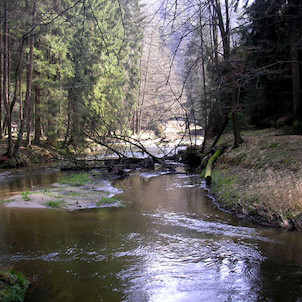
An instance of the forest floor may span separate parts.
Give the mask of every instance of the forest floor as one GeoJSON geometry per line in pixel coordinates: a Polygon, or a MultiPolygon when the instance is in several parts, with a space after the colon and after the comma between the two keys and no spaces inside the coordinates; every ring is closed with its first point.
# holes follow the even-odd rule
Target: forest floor
{"type": "Polygon", "coordinates": [[[235,149],[231,148],[232,136],[227,134],[220,140],[219,144],[229,146],[222,156],[217,160],[212,179],[211,191],[216,197],[218,205],[225,209],[237,214],[239,216],[243,216],[264,225],[281,227],[291,229],[297,229],[302,230],[302,136],[292,135],[286,135],[280,130],[265,129],[265,130],[243,132],[242,137],[244,141],[240,147],[235,149]]]}
{"type": "MultiPolygon", "coordinates": [[[[45,163],[58,159],[58,154],[55,152],[49,150],[41,146],[31,145],[29,148],[23,147],[20,148],[20,156],[23,157],[19,159],[22,163],[21,167],[23,164],[25,165],[41,163],[45,163]]],[[[0,142],[0,168],[11,168],[15,166],[16,167],[20,166],[18,162],[18,159],[15,158],[11,160],[4,154],[7,152],[7,140],[5,139],[1,139],[0,142]]],[[[15,142],[13,139],[13,146],[15,142]]]]}

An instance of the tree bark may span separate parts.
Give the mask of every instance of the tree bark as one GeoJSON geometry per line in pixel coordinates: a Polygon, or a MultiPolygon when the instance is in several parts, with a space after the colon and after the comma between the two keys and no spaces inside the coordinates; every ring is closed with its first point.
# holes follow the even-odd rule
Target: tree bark
{"type": "Polygon", "coordinates": [[[30,140],[31,122],[31,106],[30,102],[32,86],[33,64],[34,41],[34,36],[32,32],[32,36],[30,38],[30,49],[28,66],[26,91],[24,105],[23,116],[21,121],[19,130],[17,140],[14,147],[14,155],[18,153],[20,149],[20,147],[22,143],[25,126],[27,126],[27,138],[26,145],[29,146],[31,142],[30,140]]]}
{"type": "Polygon", "coordinates": [[[26,142],[26,146],[30,146],[31,144],[31,135],[32,115],[32,108],[31,95],[32,85],[33,67],[33,63],[34,57],[33,59],[34,45],[35,38],[33,34],[30,38],[30,54],[29,58],[28,75],[28,86],[27,90],[25,103],[26,117],[27,137],[26,142]]]}
{"type": "Polygon", "coordinates": [[[242,139],[240,135],[240,130],[238,118],[237,103],[237,97],[235,91],[233,91],[232,96],[232,105],[233,109],[232,114],[233,127],[234,139],[234,148],[235,148],[239,147],[242,142],[242,139]]]}
{"type": "Polygon", "coordinates": [[[2,139],[3,135],[3,129],[2,125],[3,115],[2,111],[3,99],[2,80],[3,80],[3,67],[2,69],[3,63],[3,49],[2,45],[3,41],[2,33],[3,27],[2,20],[0,20],[0,139],[2,139]]]}
{"type": "Polygon", "coordinates": [[[200,30],[201,48],[202,68],[202,78],[203,92],[203,96],[204,120],[204,129],[203,127],[204,133],[204,140],[203,140],[201,153],[203,153],[205,149],[206,145],[206,139],[207,141],[206,134],[206,130],[208,126],[208,116],[207,111],[208,103],[207,94],[206,77],[205,64],[206,66],[205,60],[204,47],[203,30],[203,26],[201,20],[201,11],[200,14],[200,30]]]}
{"type": "Polygon", "coordinates": [[[6,117],[6,123],[8,131],[7,156],[8,154],[9,158],[12,154],[12,144],[11,121],[11,114],[10,109],[8,88],[9,84],[9,47],[8,43],[9,37],[8,38],[9,29],[7,11],[8,13],[8,1],[6,0],[4,1],[3,30],[3,101],[5,109],[6,117]]]}
{"type": "Polygon", "coordinates": [[[41,100],[40,87],[37,85],[34,86],[35,95],[35,99],[34,108],[35,108],[34,112],[34,116],[35,124],[34,122],[35,128],[35,132],[34,143],[37,145],[41,144],[40,143],[42,133],[41,130],[41,110],[40,106],[41,104],[41,100]]]}
{"type": "Polygon", "coordinates": [[[219,139],[222,135],[229,121],[229,117],[227,116],[226,115],[224,123],[221,129],[220,130],[220,131],[215,140],[212,144],[210,148],[210,150],[214,148],[216,145],[219,139]]]}
{"type": "Polygon", "coordinates": [[[290,18],[290,34],[291,56],[291,65],[292,85],[292,89],[293,111],[293,116],[296,121],[299,117],[299,115],[301,108],[301,91],[300,76],[299,57],[297,45],[298,41],[299,41],[298,36],[297,27],[298,29],[298,22],[296,14],[297,8],[295,10],[295,1],[292,0],[288,2],[290,6],[289,8],[291,20],[290,18]]]}

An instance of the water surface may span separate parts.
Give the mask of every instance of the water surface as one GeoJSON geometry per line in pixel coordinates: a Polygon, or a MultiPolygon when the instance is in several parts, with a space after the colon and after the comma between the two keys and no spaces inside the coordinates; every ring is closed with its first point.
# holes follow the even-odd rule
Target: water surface
{"type": "Polygon", "coordinates": [[[105,301],[296,301],[302,301],[302,233],[261,227],[217,210],[211,199],[207,197],[198,176],[181,174],[158,175],[154,172],[138,172],[131,176],[116,182],[115,186],[124,192],[118,196],[127,203],[125,208],[111,208],[73,212],[57,210],[29,210],[0,208],[0,267],[9,267],[23,272],[32,282],[26,302],[105,301]]]}

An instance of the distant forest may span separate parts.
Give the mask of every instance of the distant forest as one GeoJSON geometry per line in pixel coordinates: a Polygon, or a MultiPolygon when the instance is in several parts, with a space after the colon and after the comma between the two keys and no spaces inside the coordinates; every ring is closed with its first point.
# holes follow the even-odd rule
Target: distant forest
{"type": "Polygon", "coordinates": [[[166,0],[142,3],[137,0],[0,0],[0,137],[7,140],[7,157],[17,156],[22,145],[46,144],[58,149],[77,150],[92,142],[111,149],[113,140],[131,143],[132,135],[147,130],[153,131],[160,136],[160,129],[156,125],[174,116],[203,127],[206,138],[218,135],[226,126],[229,120],[234,133],[234,145],[239,146],[241,142],[240,130],[253,127],[291,127],[293,133],[302,134],[301,78],[302,38],[302,2],[295,0],[270,1],[266,0],[243,1],[235,0],[166,0]]]}

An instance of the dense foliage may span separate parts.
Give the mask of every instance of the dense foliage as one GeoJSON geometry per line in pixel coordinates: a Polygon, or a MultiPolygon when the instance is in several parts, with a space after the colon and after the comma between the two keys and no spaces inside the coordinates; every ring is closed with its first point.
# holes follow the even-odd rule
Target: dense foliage
{"type": "Polygon", "coordinates": [[[155,52],[151,46],[143,59],[143,27],[142,6],[139,0],[67,0],[63,1],[49,0],[0,0],[1,25],[0,78],[0,136],[8,135],[7,153],[9,157],[17,155],[22,144],[40,144],[42,139],[50,145],[74,150],[85,146],[89,140],[108,147],[108,137],[128,141],[130,131],[139,132],[147,123],[154,129],[170,107],[163,94],[158,98],[163,87],[168,87],[172,92],[173,102],[179,105],[188,124],[193,122],[204,127],[208,136],[214,136],[222,132],[230,119],[234,134],[234,146],[241,144],[240,127],[250,125],[261,127],[285,125],[294,125],[297,134],[301,129],[301,110],[302,3],[297,0],[270,1],[266,0],[244,1],[245,7],[240,7],[242,1],[198,0],[172,0],[162,1],[154,16],[161,31],[161,38],[152,29],[150,46],[161,40],[165,45],[165,51],[155,52]],[[150,80],[157,83],[149,93],[143,91],[150,80]],[[183,88],[173,82],[172,76],[178,72],[174,79],[181,76],[183,88]],[[172,55],[167,65],[161,57],[172,55]],[[145,100],[147,94],[151,96],[151,102],[145,100]],[[166,71],[165,65],[170,66],[170,71],[166,71]],[[142,110],[148,110],[147,114],[143,115],[142,110]],[[12,139],[14,129],[16,140],[12,139]],[[140,80],[140,73],[144,79],[140,80]]]}
{"type": "Polygon", "coordinates": [[[1,23],[1,92],[0,135],[8,134],[8,147],[7,154],[10,156],[18,153],[22,141],[26,138],[26,144],[30,146],[32,136],[35,143],[39,144],[42,137],[50,144],[65,147],[80,148],[86,141],[86,137],[93,136],[95,131],[103,136],[117,129],[121,131],[129,125],[136,102],[137,89],[139,81],[139,61],[141,53],[142,23],[141,7],[137,0],[118,1],[114,0],[83,0],[49,1],[32,0],[16,1],[2,0],[0,5],[1,23]],[[18,130],[18,138],[13,146],[13,130],[18,130]]]}
{"type": "Polygon", "coordinates": [[[202,124],[207,131],[208,136],[218,135],[226,124],[224,121],[230,119],[234,130],[235,146],[239,145],[241,141],[239,130],[242,126],[272,127],[295,124],[295,129],[299,129],[302,114],[301,95],[302,6],[301,1],[270,1],[266,0],[244,1],[221,1],[217,0],[205,1],[194,1],[188,0],[174,1],[166,1],[165,12],[165,17],[169,19],[165,28],[165,35],[169,35],[173,45],[174,57],[184,56],[183,75],[184,84],[187,97],[187,107],[190,112],[190,119],[202,124]],[[245,3],[244,7],[240,6],[245,3]]]}
{"type": "Polygon", "coordinates": [[[301,93],[301,69],[302,31],[302,6],[300,1],[279,1],[272,3],[271,1],[257,0],[248,8],[247,12],[250,22],[245,28],[243,43],[247,53],[247,70],[250,75],[246,83],[246,95],[245,100],[252,123],[261,126],[272,126],[282,122],[289,123],[302,118],[301,93]]]}

